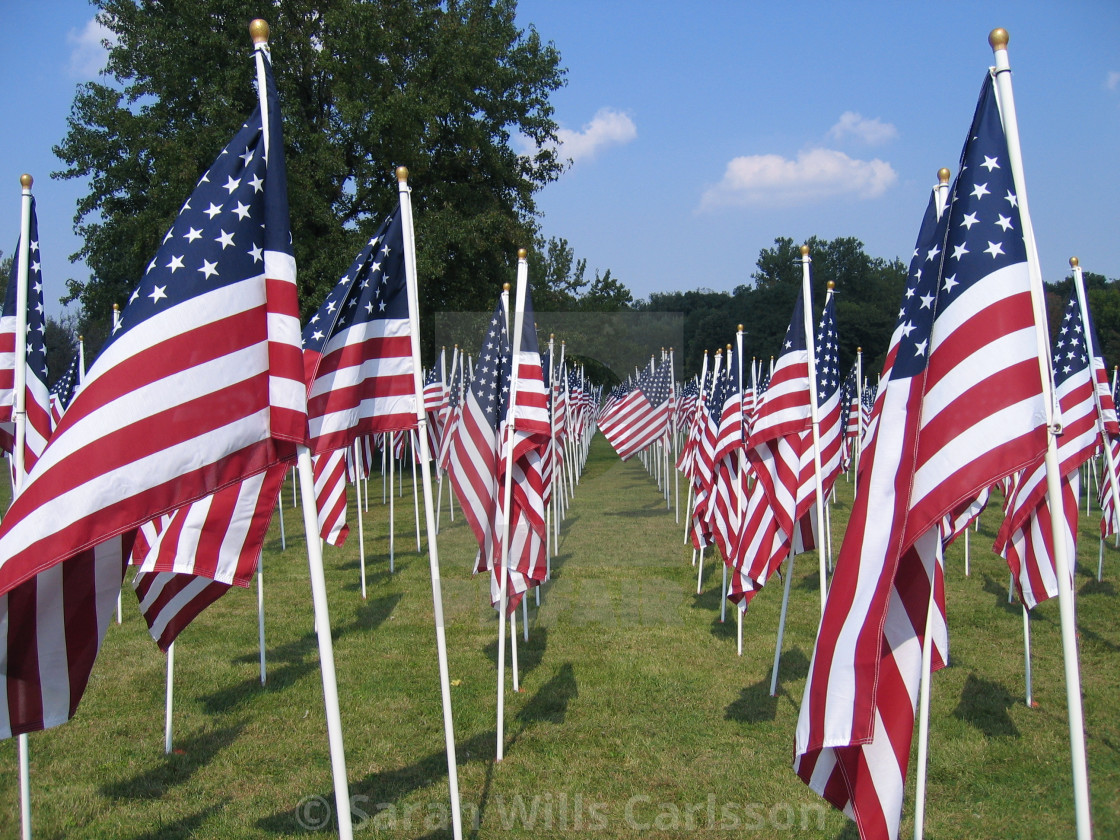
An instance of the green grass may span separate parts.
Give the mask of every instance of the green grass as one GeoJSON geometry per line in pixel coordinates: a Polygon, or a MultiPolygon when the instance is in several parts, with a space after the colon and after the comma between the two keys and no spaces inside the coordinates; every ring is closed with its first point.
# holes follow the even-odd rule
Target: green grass
{"type": "MultiPolygon", "coordinates": [[[[757,837],[856,838],[854,825],[808,790],[791,771],[793,735],[820,611],[815,558],[797,558],[778,697],[768,691],[781,590],[775,579],[744,618],[744,657],[736,656],[734,613],[719,623],[720,564],[707,558],[701,596],[682,531],[639,463],[621,464],[599,436],[573,501],[540,608],[531,605],[530,642],[519,646],[522,692],[506,691],[506,760],[494,763],[497,623],[488,605],[488,582],[469,574],[476,549],[460,514],[451,525],[444,510],[440,548],[461,798],[469,837],[757,837]]],[[[164,657],[151,641],[126,586],[124,625],[111,625],[82,705],[71,723],[30,737],[35,837],[40,838],[222,838],[330,836],[300,825],[334,805],[303,531],[285,487],[286,552],[275,521],[264,554],[269,684],[259,684],[255,589],[233,591],[200,617],[176,644],[175,753],[163,753],[164,657]]],[[[1073,836],[1072,792],[1057,603],[1042,604],[1032,616],[1035,709],[1024,704],[1021,611],[1006,603],[1007,565],[989,551],[1000,514],[993,505],[972,537],[972,576],[963,575],[963,540],[949,551],[947,581],[952,664],[933,678],[927,838],[1073,836]]],[[[360,598],[356,527],[344,549],[326,548],[326,569],[350,787],[359,837],[447,837],[448,790],[427,555],[416,554],[410,484],[397,501],[396,573],[388,574],[385,510],[376,478],[366,522],[369,600],[360,598]]],[[[1076,581],[1088,755],[1096,837],[1120,837],[1120,718],[1114,711],[1120,680],[1120,631],[1114,582],[1120,574],[1120,552],[1107,546],[1105,582],[1096,583],[1097,519],[1082,516],[1081,568],[1076,581]]],[[[18,835],[15,741],[0,743],[0,838],[18,835]]],[[[850,507],[852,486],[841,478],[833,514],[836,551],[850,507]]],[[[913,761],[901,835],[912,834],[913,761]]]]}

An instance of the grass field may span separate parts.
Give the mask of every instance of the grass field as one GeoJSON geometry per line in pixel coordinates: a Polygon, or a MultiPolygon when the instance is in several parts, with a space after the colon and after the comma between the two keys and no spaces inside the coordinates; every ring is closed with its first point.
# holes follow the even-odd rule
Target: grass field
{"type": "MultiPolygon", "coordinates": [[[[797,558],[777,698],[768,693],[781,590],[776,580],[755,601],[744,622],[744,656],[736,656],[734,615],[720,623],[720,563],[707,561],[701,596],[680,527],[639,463],[622,464],[599,436],[572,503],[540,607],[530,606],[530,641],[519,645],[522,692],[506,691],[506,760],[494,764],[497,627],[485,580],[470,575],[474,544],[461,516],[443,522],[440,544],[460,789],[467,837],[756,837],[856,838],[855,826],[807,789],[791,771],[793,735],[820,611],[815,556],[797,558]]],[[[126,585],[124,624],[111,626],[75,720],[30,738],[34,825],[36,838],[226,838],[331,836],[333,796],[305,550],[289,482],[284,492],[287,551],[274,521],[264,556],[268,683],[259,682],[255,589],[233,591],[200,617],[176,644],[175,751],[163,754],[164,658],[151,640],[126,585]]],[[[990,551],[1000,515],[993,504],[972,536],[971,577],[963,575],[963,545],[953,545],[946,563],[952,664],[933,678],[927,838],[1072,838],[1072,792],[1057,603],[1044,603],[1031,616],[1035,709],[1024,704],[1021,610],[1007,603],[1007,566],[990,551]]],[[[396,573],[389,575],[380,479],[374,478],[367,520],[368,601],[360,598],[356,527],[344,549],[326,548],[326,570],[355,832],[360,837],[449,837],[447,780],[427,555],[416,554],[411,485],[396,504],[396,573]]],[[[1104,583],[1096,583],[1098,514],[1082,516],[1081,567],[1075,580],[1095,837],[1120,837],[1120,623],[1116,618],[1120,552],[1106,546],[1104,583]]],[[[1,743],[0,837],[19,836],[15,741],[1,743]]],[[[841,478],[833,513],[836,551],[850,507],[852,486],[841,478]]],[[[901,836],[912,835],[913,760],[901,836]]]]}

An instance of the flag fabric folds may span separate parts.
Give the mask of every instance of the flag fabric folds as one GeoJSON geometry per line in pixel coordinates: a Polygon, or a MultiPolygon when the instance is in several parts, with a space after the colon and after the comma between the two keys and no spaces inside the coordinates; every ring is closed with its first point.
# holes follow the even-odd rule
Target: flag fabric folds
{"type": "MultiPolygon", "coordinates": [[[[44,449],[53,429],[51,402],[47,385],[44,301],[36,207],[33,198],[31,202],[26,307],[26,374],[25,395],[26,417],[24,452],[24,469],[29,472],[44,449]]],[[[23,245],[20,241],[15,252],[0,322],[0,448],[12,454],[15,446],[15,342],[19,253],[23,245]]]]}
{"type": "Polygon", "coordinates": [[[669,412],[672,371],[668,358],[655,368],[652,361],[633,389],[600,415],[599,427],[622,460],[626,460],[668,434],[670,418],[669,412]]]}
{"type": "Polygon", "coordinates": [[[462,398],[459,420],[451,434],[448,474],[479,548],[475,572],[491,571],[491,601],[497,606],[505,548],[506,514],[502,497],[506,470],[506,446],[513,446],[511,507],[508,517],[508,612],[515,610],[527,590],[543,581],[546,572],[543,464],[551,433],[540,357],[534,329],[531,299],[526,289],[523,337],[514,362],[503,301],[499,300],[490,319],[470,384],[462,398]],[[509,432],[508,397],[512,376],[518,376],[512,436],[509,432]]]}
{"type": "Polygon", "coordinates": [[[416,428],[416,404],[404,259],[403,226],[399,209],[383,222],[303,330],[305,372],[308,384],[308,412],[320,534],[330,545],[342,545],[350,531],[345,521],[347,506],[344,452],[359,435],[406,431],[416,428]]]}
{"type": "Polygon", "coordinates": [[[302,375],[294,258],[291,250],[279,102],[266,54],[265,79],[268,119],[257,109],[205,173],[165,237],[106,344],[0,526],[0,594],[7,593],[7,637],[0,649],[7,682],[0,735],[39,729],[66,721],[76,708],[107,621],[100,595],[119,592],[132,533],[141,525],[294,456],[296,446],[307,438],[306,389],[302,375]],[[53,625],[57,632],[38,636],[38,647],[14,644],[15,636],[47,621],[40,598],[38,622],[12,615],[18,587],[47,572],[67,582],[82,576],[88,583],[82,610],[67,608],[53,625]],[[28,699],[49,694],[69,699],[45,705],[28,699]],[[59,681],[48,689],[48,676],[59,681]]]}
{"type": "Polygon", "coordinates": [[[940,526],[944,516],[973,499],[1004,476],[1034,461],[1046,446],[1045,412],[1023,228],[990,73],[985,79],[948,206],[929,241],[920,242],[881,383],[878,428],[862,458],[858,491],[820,626],[796,731],[795,770],[805,783],[856,821],[862,838],[897,838],[919,683],[927,614],[932,617],[933,669],[943,666],[947,658],[940,526]]]}
{"type": "MultiPolygon", "coordinates": [[[[1094,453],[1102,441],[1093,391],[1095,386],[1077,295],[1075,288],[1070,295],[1052,351],[1053,379],[1062,428],[1057,444],[1063,494],[1064,525],[1061,529],[1069,557],[1076,557],[1080,468],[1094,453]]],[[[1041,457],[1021,473],[1006,503],[1007,512],[993,549],[1007,560],[1022,602],[1029,608],[1059,594],[1054,562],[1052,515],[1047,497],[1045,457],[1041,457]]]]}
{"type": "Polygon", "coordinates": [[[256,571],[267,532],[288,466],[281,463],[203,499],[169,517],[157,519],[141,528],[132,551],[132,563],[139,566],[132,584],[151,635],[164,651],[201,611],[227,592],[231,586],[247,587],[256,571]]]}

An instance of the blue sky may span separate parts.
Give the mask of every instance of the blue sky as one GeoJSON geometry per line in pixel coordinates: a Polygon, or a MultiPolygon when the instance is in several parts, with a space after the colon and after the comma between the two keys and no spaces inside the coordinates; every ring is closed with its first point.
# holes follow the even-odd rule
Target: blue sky
{"type": "MultiPolygon", "coordinates": [[[[558,46],[568,81],[553,99],[571,169],[537,196],[545,236],[564,237],[593,272],[609,270],[637,296],[703,287],[726,291],[749,281],[759,252],[778,238],[857,236],[872,256],[908,258],[937,168],[955,169],[985,70],[993,61],[987,35],[994,26],[1006,27],[1031,212],[1045,279],[1064,277],[1071,254],[1088,270],[1120,278],[1120,239],[1114,194],[1120,175],[1120,4],[1112,0],[1021,0],[1017,2],[736,2],[711,0],[685,4],[648,0],[519,0],[518,20],[558,46]]],[[[0,133],[0,184],[9,184],[6,203],[0,195],[0,248],[9,254],[18,235],[20,173],[35,175],[48,313],[58,315],[66,277],[84,275],[67,257],[79,247],[71,222],[84,185],[49,178],[61,165],[50,150],[63,136],[76,84],[95,75],[103,60],[86,0],[35,2],[4,2],[9,37],[0,56],[6,130],[0,133]]]]}

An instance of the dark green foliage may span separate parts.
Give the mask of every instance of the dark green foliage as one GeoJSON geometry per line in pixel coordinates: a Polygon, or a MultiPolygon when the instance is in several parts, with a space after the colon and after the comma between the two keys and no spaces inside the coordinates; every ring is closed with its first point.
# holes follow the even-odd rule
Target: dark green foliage
{"type": "Polygon", "coordinates": [[[398,202],[395,167],[408,166],[417,226],[422,324],[436,308],[486,309],[502,281],[511,279],[517,249],[534,241],[536,190],[557,177],[563,167],[552,146],[557,131],[549,96],[564,82],[559,53],[533,30],[518,30],[513,0],[405,0],[390,2],[283,0],[264,5],[250,0],[98,0],[99,17],[115,34],[105,79],[79,86],[65,137],[55,150],[65,164],[62,177],[90,177],[90,192],[79,204],[74,223],[86,242],[79,253],[92,271],[88,282],[70,282],[69,297],[81,302],[83,323],[107,318],[112,303],[125,301],[192,187],[256,102],[248,22],[261,15],[271,23],[271,49],[283,110],[292,229],[298,268],[301,306],[305,314],[316,307],[381,219],[398,202]],[[525,137],[542,150],[526,157],[512,147],[515,135],[525,137]]]}

